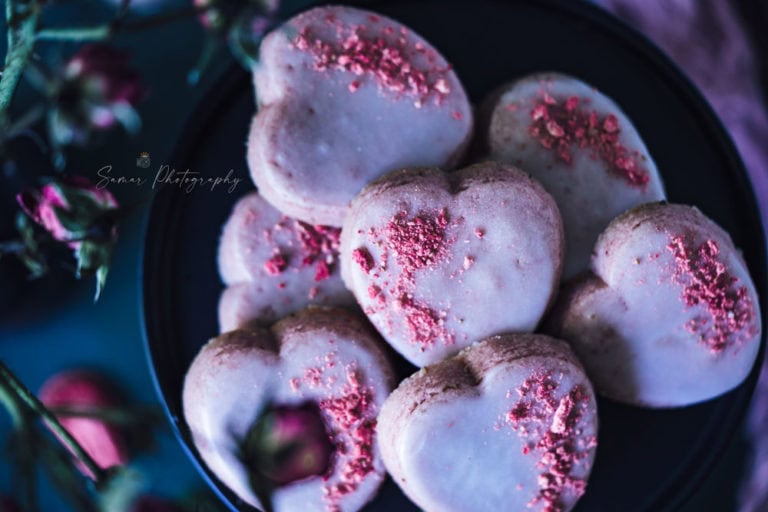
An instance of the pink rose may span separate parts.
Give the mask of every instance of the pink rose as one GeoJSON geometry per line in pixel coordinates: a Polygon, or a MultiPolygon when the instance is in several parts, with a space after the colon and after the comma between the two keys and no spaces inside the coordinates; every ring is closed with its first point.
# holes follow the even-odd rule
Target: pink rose
{"type": "Polygon", "coordinates": [[[130,65],[130,53],[102,44],[85,44],[65,64],[60,74],[54,94],[55,106],[49,118],[49,130],[55,143],[59,145],[76,144],[81,145],[87,142],[92,132],[108,129],[119,124],[131,132],[136,131],[140,125],[139,117],[133,108],[147,96],[147,90],[140,76],[130,65]]]}
{"type": "MultiPolygon", "coordinates": [[[[80,409],[97,412],[99,409],[120,407],[120,403],[108,381],[99,375],[82,369],[59,373],[45,382],[39,393],[39,398],[44,405],[55,412],[56,409],[80,409]]],[[[122,430],[99,419],[66,415],[56,415],[61,424],[75,439],[100,467],[105,468],[125,464],[129,458],[125,434],[122,430]]],[[[89,477],[95,477],[84,467],[80,466],[81,471],[89,477]]]]}
{"type": "Polygon", "coordinates": [[[48,231],[55,240],[66,242],[75,250],[79,245],[79,241],[96,234],[93,229],[98,226],[104,213],[118,208],[118,202],[108,190],[98,188],[86,178],[79,176],[69,176],[49,183],[36,190],[22,192],[17,197],[18,203],[30,217],[48,231]]]}
{"type": "Polygon", "coordinates": [[[314,404],[305,404],[297,407],[279,406],[269,408],[260,418],[251,430],[243,447],[244,462],[251,468],[256,478],[264,478],[274,486],[280,486],[309,477],[326,473],[330,465],[334,449],[319,410],[314,404]]]}
{"type": "Polygon", "coordinates": [[[258,60],[259,48],[261,41],[266,34],[280,22],[279,16],[280,0],[192,0],[195,8],[199,10],[198,18],[203,26],[216,36],[226,41],[233,55],[247,69],[251,69],[258,60]]]}
{"type": "Polygon", "coordinates": [[[79,176],[72,176],[54,180],[37,190],[25,191],[17,196],[17,201],[27,215],[46,230],[54,240],[66,243],[73,250],[77,263],[76,276],[96,274],[96,300],[105,284],[113,246],[117,239],[117,223],[118,203],[108,190],[97,187],[86,178],[79,176]]]}

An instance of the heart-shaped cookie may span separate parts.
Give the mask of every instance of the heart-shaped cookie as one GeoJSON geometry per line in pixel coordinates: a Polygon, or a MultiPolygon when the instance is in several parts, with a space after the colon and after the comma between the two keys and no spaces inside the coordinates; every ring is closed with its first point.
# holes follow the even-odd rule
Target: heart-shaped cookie
{"type": "Polygon", "coordinates": [[[554,201],[538,183],[514,167],[491,162],[476,165],[448,174],[436,169],[408,169],[391,173],[369,186],[353,201],[342,231],[341,250],[342,277],[371,321],[395,349],[414,364],[421,366],[438,361],[487,336],[504,332],[533,331],[548,305],[559,281],[563,255],[563,236],[560,216],[554,201]]]}
{"type": "Polygon", "coordinates": [[[300,480],[277,488],[272,497],[275,511],[355,512],[375,494],[384,477],[384,468],[379,456],[376,432],[376,419],[381,405],[393,386],[393,375],[378,338],[360,318],[343,309],[311,308],[281,320],[269,330],[262,329],[233,331],[213,339],[201,349],[187,373],[183,391],[184,414],[196,447],[204,461],[220,480],[248,504],[260,508],[260,502],[250,482],[251,475],[241,456],[243,445],[259,415],[268,407],[289,407],[309,403],[316,404],[335,449],[326,474],[300,480]]]}
{"type": "Polygon", "coordinates": [[[353,306],[355,299],[346,289],[340,277],[338,266],[339,229],[325,226],[312,225],[284,216],[254,191],[238,201],[223,228],[218,251],[218,260],[221,277],[228,287],[222,294],[219,303],[219,315],[220,333],[255,324],[268,325],[289,314],[311,305],[353,306]]]}
{"type": "Polygon", "coordinates": [[[414,502],[427,511],[456,512],[569,511],[584,492],[596,449],[597,420],[596,405],[591,386],[580,365],[566,343],[543,335],[507,334],[494,337],[469,347],[453,358],[425,368],[402,382],[386,401],[379,417],[379,436],[383,459],[394,480],[414,502]]]}
{"type": "Polygon", "coordinates": [[[658,203],[638,207],[617,218],[599,238],[592,262],[593,274],[579,281],[560,297],[548,323],[548,331],[570,342],[583,363],[598,392],[618,401],[653,407],[684,406],[712,398],[733,388],[744,380],[753,366],[759,347],[761,320],[757,295],[745,263],[728,234],[694,207],[658,203]]]}
{"type": "Polygon", "coordinates": [[[313,224],[341,226],[351,199],[370,182],[387,172],[408,166],[450,166],[458,162],[471,136],[473,121],[472,110],[460,81],[447,61],[425,40],[402,24],[371,12],[340,6],[329,6],[312,9],[292,18],[265,38],[261,45],[260,62],[254,72],[259,110],[253,122],[248,142],[248,161],[252,177],[263,196],[284,213],[313,224]]]}
{"type": "Polygon", "coordinates": [[[615,102],[584,82],[562,74],[543,73],[528,76],[504,87],[487,101],[485,109],[490,112],[485,135],[491,157],[520,167],[542,183],[555,199],[563,217],[566,245],[563,280],[588,269],[591,251],[599,235],[616,216],[633,207],[666,198],[657,168],[635,127],[615,102]]]}

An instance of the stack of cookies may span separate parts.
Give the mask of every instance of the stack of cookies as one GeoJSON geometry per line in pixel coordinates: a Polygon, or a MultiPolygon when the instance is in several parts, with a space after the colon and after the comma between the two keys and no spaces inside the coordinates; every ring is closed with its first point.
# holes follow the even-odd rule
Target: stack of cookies
{"type": "MultiPolygon", "coordinates": [[[[250,506],[279,511],[356,512],[374,497],[387,472],[414,503],[428,512],[569,512],[586,491],[598,441],[598,415],[595,394],[639,407],[682,407],[716,397],[738,386],[752,370],[762,330],[757,295],[745,263],[728,234],[693,206],[667,204],[660,174],[634,125],[612,100],[576,78],[554,73],[533,74],[500,87],[475,112],[452,65],[428,42],[398,22],[369,11],[334,6],[316,8],[292,18],[265,38],[254,80],[259,107],[248,138],[248,163],[257,190],[238,201],[222,232],[218,264],[225,286],[218,313],[222,334],[205,344],[190,368],[184,386],[184,414],[200,456],[221,481],[250,506]],[[269,411],[304,410],[309,403],[322,422],[330,449],[302,452],[301,468],[315,468],[265,484],[263,457],[256,466],[243,450],[269,411]]],[[[281,443],[274,429],[269,442],[281,443]]]]}

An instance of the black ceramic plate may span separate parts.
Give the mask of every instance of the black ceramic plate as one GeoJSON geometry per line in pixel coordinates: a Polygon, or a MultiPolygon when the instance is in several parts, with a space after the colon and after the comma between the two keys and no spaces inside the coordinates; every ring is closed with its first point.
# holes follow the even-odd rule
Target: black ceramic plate
{"type": "MultiPolygon", "coordinates": [[[[500,84],[538,69],[561,71],[584,79],[617,101],[635,123],[660,168],[671,201],[696,205],[726,229],[744,252],[766,312],[766,260],[759,214],[742,164],[728,137],[704,100],[674,65],[638,34],[592,5],[576,1],[398,0],[365,3],[372,8],[406,23],[435,44],[454,65],[475,103],[500,84]]],[[[191,443],[189,432],[182,415],[181,394],[184,373],[202,344],[217,332],[217,301],[221,288],[215,261],[220,228],[237,198],[251,188],[244,156],[247,129],[255,107],[249,77],[241,71],[232,71],[210,94],[181,140],[173,166],[219,177],[232,168],[244,181],[233,194],[200,190],[189,194],[175,187],[165,188],[156,198],[147,225],[143,280],[144,317],[149,360],[160,395],[179,439],[196,466],[233,510],[248,510],[204,468],[191,443]]],[[[597,459],[588,488],[576,511],[658,512],[676,509],[690,495],[722,453],[743,416],[758,374],[754,370],[747,381],[734,391],[710,402],[678,410],[647,410],[599,401],[601,428],[597,459]]],[[[390,481],[365,510],[369,512],[417,511],[390,481]]]]}

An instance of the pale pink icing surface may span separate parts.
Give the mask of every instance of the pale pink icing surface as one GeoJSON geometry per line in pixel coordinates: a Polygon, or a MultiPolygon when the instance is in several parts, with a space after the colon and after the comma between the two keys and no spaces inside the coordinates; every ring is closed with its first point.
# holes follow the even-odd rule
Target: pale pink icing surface
{"type": "Polygon", "coordinates": [[[559,300],[553,320],[554,332],[571,342],[584,364],[598,391],[614,399],[640,405],[662,407],[685,406],[717,396],[740,384],[752,368],[757,354],[762,326],[757,295],[746,265],[727,234],[698,210],[689,206],[654,204],[633,210],[610,225],[597,242],[592,264],[594,275],[576,285],[559,300]]]}
{"type": "Polygon", "coordinates": [[[565,75],[549,73],[528,76],[507,86],[495,101],[487,135],[491,157],[516,165],[540,181],[554,197],[563,216],[567,249],[563,277],[567,279],[588,269],[591,251],[599,235],[615,217],[634,206],[664,199],[665,194],[658,170],[634,125],[615,102],[586,83],[565,75]]]}
{"type": "Polygon", "coordinates": [[[402,383],[386,401],[380,416],[380,433],[385,464],[395,480],[409,497],[423,509],[450,512],[500,512],[530,510],[540,512],[566,512],[572,508],[585,491],[597,444],[597,415],[595,398],[589,381],[565,343],[540,335],[502,335],[464,349],[457,357],[425,368],[402,383]]]}
{"type": "Polygon", "coordinates": [[[266,199],[287,214],[314,224],[341,225],[349,202],[366,184],[386,172],[408,166],[440,166],[456,164],[469,140],[473,122],[472,110],[459,79],[445,60],[428,42],[400,23],[367,11],[347,7],[331,6],[312,9],[293,18],[266,37],[261,46],[260,64],[253,74],[260,109],[253,122],[248,144],[248,160],[253,179],[266,199]]]}
{"type": "Polygon", "coordinates": [[[324,309],[306,310],[275,325],[272,330],[243,330],[231,332],[214,339],[204,346],[187,373],[183,393],[184,413],[198,451],[205,462],[218,478],[248,504],[258,507],[260,503],[250,487],[247,470],[237,456],[237,448],[262,409],[269,404],[297,405],[310,401],[317,403],[336,449],[328,474],[302,480],[278,489],[273,496],[275,511],[355,512],[372,498],[384,478],[385,471],[378,452],[376,429],[378,411],[393,385],[392,371],[375,338],[361,320],[345,310],[324,309]]]}
{"type": "Polygon", "coordinates": [[[253,324],[268,324],[312,304],[354,306],[354,298],[345,288],[340,277],[338,258],[340,232],[338,228],[312,225],[284,216],[254,191],[238,201],[223,228],[218,251],[218,263],[221,276],[228,288],[223,292],[219,302],[219,315],[220,333],[253,324]]]}
{"type": "Polygon", "coordinates": [[[343,279],[371,321],[390,344],[418,367],[435,362],[488,335],[504,332],[533,330],[544,312],[558,283],[563,251],[561,219],[553,200],[539,185],[515,168],[488,162],[448,175],[438,170],[405,170],[390,174],[370,186],[354,200],[342,231],[341,255],[343,279]]]}

